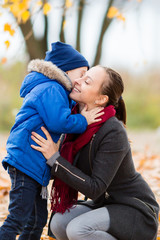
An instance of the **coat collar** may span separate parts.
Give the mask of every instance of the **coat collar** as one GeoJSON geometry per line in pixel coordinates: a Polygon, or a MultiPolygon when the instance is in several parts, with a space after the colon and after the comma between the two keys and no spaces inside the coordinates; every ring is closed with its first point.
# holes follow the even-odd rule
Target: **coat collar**
{"type": "Polygon", "coordinates": [[[66,87],[67,90],[71,91],[72,87],[72,85],[71,81],[65,72],[63,71],[54,64],[51,62],[43,60],[37,59],[33,60],[32,59],[28,65],[28,72],[35,71],[41,73],[47,77],[54,80],[55,79],[61,84],[66,87]]]}

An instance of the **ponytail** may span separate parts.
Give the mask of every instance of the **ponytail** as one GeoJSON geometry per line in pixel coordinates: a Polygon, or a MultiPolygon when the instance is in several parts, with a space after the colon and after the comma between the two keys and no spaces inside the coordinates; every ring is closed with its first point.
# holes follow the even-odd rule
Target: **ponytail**
{"type": "Polygon", "coordinates": [[[116,114],[117,119],[121,121],[126,125],[126,110],[125,103],[122,97],[120,97],[118,102],[118,106],[116,108],[115,106],[116,114]]]}
{"type": "Polygon", "coordinates": [[[113,69],[101,66],[106,72],[106,78],[103,83],[102,85],[102,89],[101,91],[103,95],[107,95],[109,98],[109,102],[108,100],[107,107],[108,105],[112,105],[114,106],[116,111],[116,115],[117,119],[121,121],[126,125],[126,110],[125,103],[121,95],[122,95],[124,88],[123,80],[122,79],[120,75],[120,74],[113,70],[113,69]]]}

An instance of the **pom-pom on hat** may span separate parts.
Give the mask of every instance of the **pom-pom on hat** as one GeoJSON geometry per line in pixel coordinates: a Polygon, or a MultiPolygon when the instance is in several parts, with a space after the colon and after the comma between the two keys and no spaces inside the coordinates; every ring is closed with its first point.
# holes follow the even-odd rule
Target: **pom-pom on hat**
{"type": "Polygon", "coordinates": [[[88,61],[76,50],[70,45],[62,42],[56,42],[51,44],[53,50],[46,52],[46,56],[45,59],[46,61],[50,61],[62,70],[66,72],[67,71],[82,67],[89,67],[88,61]]]}

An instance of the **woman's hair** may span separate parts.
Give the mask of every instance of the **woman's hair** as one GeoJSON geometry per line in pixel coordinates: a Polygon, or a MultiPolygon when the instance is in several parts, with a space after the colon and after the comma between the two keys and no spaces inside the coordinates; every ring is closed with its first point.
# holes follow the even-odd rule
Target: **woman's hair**
{"type": "Polygon", "coordinates": [[[121,95],[123,95],[122,94],[124,90],[124,86],[123,81],[120,75],[115,71],[110,68],[105,67],[101,66],[106,72],[107,74],[106,81],[102,84],[102,88],[101,91],[103,95],[107,95],[109,98],[109,102],[108,100],[107,107],[108,105],[112,105],[115,107],[116,113],[116,117],[125,124],[126,124],[126,109],[124,101],[121,95]]]}

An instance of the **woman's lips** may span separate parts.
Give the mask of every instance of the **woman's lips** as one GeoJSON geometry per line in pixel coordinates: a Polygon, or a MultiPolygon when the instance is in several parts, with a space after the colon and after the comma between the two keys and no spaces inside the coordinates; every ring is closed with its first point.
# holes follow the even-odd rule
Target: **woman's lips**
{"type": "Polygon", "coordinates": [[[72,91],[79,92],[80,94],[80,92],[75,86],[72,91]]]}

